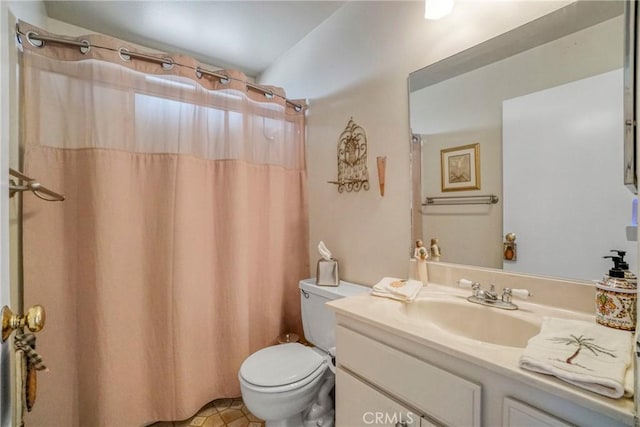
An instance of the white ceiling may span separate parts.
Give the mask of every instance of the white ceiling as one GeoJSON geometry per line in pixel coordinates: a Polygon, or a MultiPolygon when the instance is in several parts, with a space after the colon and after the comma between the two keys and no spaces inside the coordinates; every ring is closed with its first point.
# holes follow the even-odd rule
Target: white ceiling
{"type": "Polygon", "coordinates": [[[240,70],[249,76],[256,77],[279,57],[342,6],[346,1],[252,1],[230,0],[224,1],[190,0],[176,1],[66,1],[50,0],[45,2],[47,13],[49,17],[91,30],[162,51],[187,54],[206,64],[240,70]]]}

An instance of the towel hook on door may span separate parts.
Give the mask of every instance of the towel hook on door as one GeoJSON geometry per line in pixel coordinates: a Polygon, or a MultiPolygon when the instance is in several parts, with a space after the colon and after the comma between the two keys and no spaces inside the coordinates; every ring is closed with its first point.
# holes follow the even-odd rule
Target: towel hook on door
{"type": "Polygon", "coordinates": [[[22,173],[10,168],[9,171],[11,176],[16,178],[23,183],[17,183],[12,179],[10,179],[9,192],[9,196],[12,197],[18,192],[30,191],[39,198],[46,201],[64,201],[65,197],[41,185],[38,181],[23,174],[22,173]]]}

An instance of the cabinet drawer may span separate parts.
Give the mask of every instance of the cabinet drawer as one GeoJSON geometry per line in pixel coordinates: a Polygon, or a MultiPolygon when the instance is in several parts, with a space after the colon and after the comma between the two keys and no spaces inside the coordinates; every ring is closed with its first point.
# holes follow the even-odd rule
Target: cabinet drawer
{"type": "Polygon", "coordinates": [[[336,425],[353,427],[374,425],[379,426],[389,426],[404,425],[414,427],[421,426],[420,415],[416,414],[398,402],[379,392],[338,367],[336,371],[336,425]]]}
{"type": "Polygon", "coordinates": [[[480,386],[429,364],[421,360],[341,326],[337,326],[336,347],[338,365],[351,371],[410,406],[422,411],[430,417],[450,426],[480,426],[481,413],[481,390],[480,386]]]}

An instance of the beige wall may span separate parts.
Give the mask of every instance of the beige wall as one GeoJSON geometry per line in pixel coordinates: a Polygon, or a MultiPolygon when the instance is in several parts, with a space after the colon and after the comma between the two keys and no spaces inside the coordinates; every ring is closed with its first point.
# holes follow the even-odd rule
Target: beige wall
{"type": "Polygon", "coordinates": [[[372,285],[383,276],[407,276],[410,250],[410,210],[409,131],[407,79],[409,73],[525,23],[567,4],[563,1],[537,2],[457,2],[453,14],[441,21],[428,21],[423,18],[423,2],[359,2],[348,3],[276,62],[260,76],[259,81],[284,87],[290,97],[305,97],[309,99],[307,155],[308,161],[310,217],[310,258],[313,266],[318,258],[316,245],[322,239],[340,261],[341,277],[346,280],[372,285]],[[337,178],[336,148],[338,137],[351,117],[366,130],[369,144],[368,168],[372,185],[369,191],[339,194],[334,186],[326,182],[337,178]],[[387,155],[387,172],[385,196],[380,197],[377,187],[375,156],[387,155]]]}

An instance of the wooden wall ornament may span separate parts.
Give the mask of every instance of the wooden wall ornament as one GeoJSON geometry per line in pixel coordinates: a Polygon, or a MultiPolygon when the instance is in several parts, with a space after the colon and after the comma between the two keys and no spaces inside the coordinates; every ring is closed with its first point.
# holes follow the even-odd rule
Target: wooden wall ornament
{"type": "Polygon", "coordinates": [[[380,195],[384,196],[385,183],[386,163],[386,156],[379,156],[376,158],[377,162],[378,178],[379,183],[380,195]]]}

